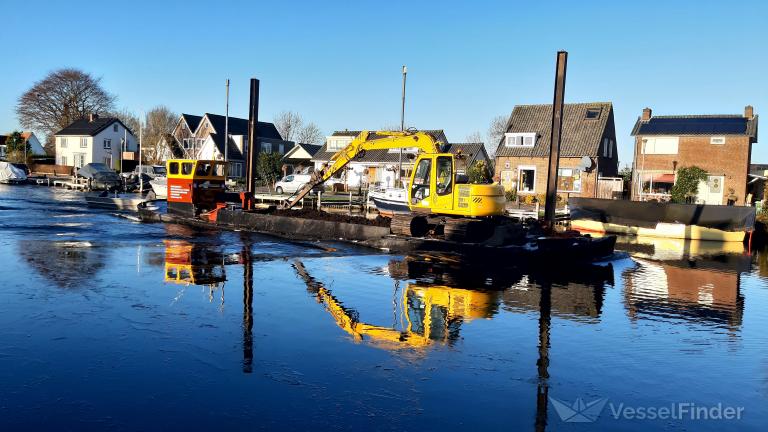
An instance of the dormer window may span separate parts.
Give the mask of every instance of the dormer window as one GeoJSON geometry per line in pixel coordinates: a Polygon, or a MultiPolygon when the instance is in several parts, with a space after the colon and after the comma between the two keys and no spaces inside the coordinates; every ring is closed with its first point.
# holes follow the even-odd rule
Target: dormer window
{"type": "Polygon", "coordinates": [[[505,147],[533,147],[535,144],[537,136],[536,133],[505,133],[505,147]]]}
{"type": "Polygon", "coordinates": [[[601,112],[601,108],[588,108],[586,112],[585,117],[587,119],[599,119],[600,117],[601,112]]]}

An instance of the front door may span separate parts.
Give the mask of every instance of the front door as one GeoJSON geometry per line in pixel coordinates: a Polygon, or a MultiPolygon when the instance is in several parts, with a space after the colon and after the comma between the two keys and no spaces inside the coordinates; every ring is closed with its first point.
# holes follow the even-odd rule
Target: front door
{"type": "Polygon", "coordinates": [[[723,190],[724,176],[715,176],[709,175],[706,181],[701,181],[699,184],[697,198],[697,202],[712,205],[723,205],[723,190]]]}
{"type": "Polygon", "coordinates": [[[84,166],[85,164],[85,153],[75,153],[74,156],[74,162],[75,168],[80,168],[84,166]]]}
{"type": "Polygon", "coordinates": [[[504,190],[509,191],[507,190],[512,190],[515,186],[513,179],[513,170],[503,170],[500,175],[501,181],[502,187],[503,185],[504,190]]]}

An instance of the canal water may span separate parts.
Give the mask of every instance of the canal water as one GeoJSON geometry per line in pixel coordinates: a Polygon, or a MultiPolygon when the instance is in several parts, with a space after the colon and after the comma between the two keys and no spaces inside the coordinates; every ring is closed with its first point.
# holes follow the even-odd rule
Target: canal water
{"type": "Polygon", "coordinates": [[[741,245],[620,239],[621,253],[605,262],[566,271],[556,261],[537,268],[471,268],[451,256],[389,255],[339,244],[291,242],[242,232],[200,231],[181,226],[141,223],[110,211],[87,209],[80,193],[37,187],[0,187],[0,430],[446,430],[627,430],[763,430],[768,422],[768,257],[758,252],[749,256],[741,245]]]}

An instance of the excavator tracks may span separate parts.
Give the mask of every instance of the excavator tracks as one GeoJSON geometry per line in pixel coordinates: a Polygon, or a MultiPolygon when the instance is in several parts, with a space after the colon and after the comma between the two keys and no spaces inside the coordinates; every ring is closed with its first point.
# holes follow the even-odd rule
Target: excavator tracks
{"type": "Polygon", "coordinates": [[[429,225],[426,217],[419,215],[413,215],[405,214],[407,215],[395,214],[392,219],[390,229],[393,234],[416,237],[423,237],[429,232],[429,225]]]}

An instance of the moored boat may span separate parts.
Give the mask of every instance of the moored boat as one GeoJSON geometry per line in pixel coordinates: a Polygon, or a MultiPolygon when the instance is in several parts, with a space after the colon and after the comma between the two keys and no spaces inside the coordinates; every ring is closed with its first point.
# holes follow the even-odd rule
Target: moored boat
{"type": "Polygon", "coordinates": [[[626,235],[697,240],[708,240],[728,242],[733,241],[743,242],[746,235],[754,230],[756,213],[754,207],[693,204],[685,204],[612,200],[589,198],[570,198],[569,203],[571,218],[571,228],[583,232],[609,233],[626,235]]]}
{"type": "Polygon", "coordinates": [[[370,193],[369,197],[381,215],[390,217],[395,214],[407,214],[411,212],[407,203],[407,191],[402,188],[388,188],[381,190],[377,190],[370,193]]]}

